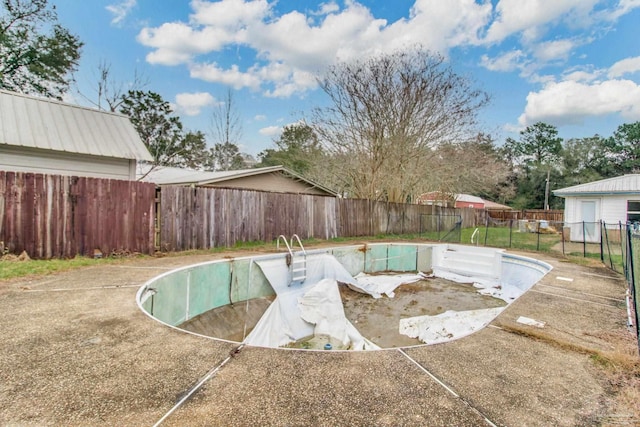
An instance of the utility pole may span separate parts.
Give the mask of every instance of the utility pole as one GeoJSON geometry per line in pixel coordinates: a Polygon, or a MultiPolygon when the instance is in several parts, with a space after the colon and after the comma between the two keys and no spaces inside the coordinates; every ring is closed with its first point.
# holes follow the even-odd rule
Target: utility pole
{"type": "Polygon", "coordinates": [[[550,176],[550,168],[547,172],[547,176],[546,180],[545,191],[544,210],[549,210],[549,206],[548,202],[549,198],[550,176]]]}

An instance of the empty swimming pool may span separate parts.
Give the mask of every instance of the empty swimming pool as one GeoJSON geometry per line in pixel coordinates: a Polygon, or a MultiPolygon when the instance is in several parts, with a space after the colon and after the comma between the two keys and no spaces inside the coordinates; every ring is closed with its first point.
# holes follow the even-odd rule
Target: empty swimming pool
{"type": "Polygon", "coordinates": [[[265,347],[321,350],[369,350],[437,343],[460,338],[485,326],[508,305],[537,282],[552,268],[549,264],[527,257],[507,253],[499,249],[445,244],[377,243],[372,244],[309,250],[287,250],[272,254],[211,261],[173,270],[151,280],[142,286],[137,293],[137,303],[146,314],[168,326],[216,339],[265,347]]]}

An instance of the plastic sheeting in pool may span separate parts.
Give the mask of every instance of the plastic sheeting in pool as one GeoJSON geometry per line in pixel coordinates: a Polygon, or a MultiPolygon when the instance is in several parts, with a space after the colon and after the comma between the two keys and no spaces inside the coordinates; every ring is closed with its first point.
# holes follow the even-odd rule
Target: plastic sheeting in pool
{"type": "Polygon", "coordinates": [[[382,295],[393,296],[394,289],[404,283],[419,280],[424,276],[419,274],[390,276],[375,278],[368,276],[360,276],[356,279],[332,256],[327,253],[307,256],[307,279],[301,284],[289,285],[289,273],[282,259],[256,261],[276,292],[276,297],[253,330],[244,340],[246,344],[268,347],[280,347],[310,336],[326,336],[328,342],[338,344],[335,348],[348,348],[354,350],[363,350],[378,349],[379,347],[361,335],[346,317],[339,291],[338,282],[346,284],[354,290],[368,294],[378,299],[382,295]]]}
{"type": "MultiPolygon", "coordinates": [[[[337,281],[354,284],[354,279],[333,256],[327,254],[309,255],[306,260],[307,266],[306,279],[302,284],[289,286],[289,272],[284,259],[264,260],[257,260],[256,263],[261,269],[272,286],[277,296],[250,334],[245,338],[244,342],[251,345],[270,347],[280,347],[309,336],[314,335],[314,324],[304,320],[302,311],[299,305],[299,300],[318,283],[328,280],[334,283],[337,292],[337,281]]],[[[323,308],[329,318],[322,319],[322,326],[325,330],[329,325],[337,329],[330,333],[337,338],[344,338],[346,330],[357,332],[345,317],[340,298],[338,292],[338,301],[340,308],[331,305],[337,305],[336,301],[328,299],[323,302],[332,304],[323,308]]],[[[358,332],[358,336],[351,337],[358,342],[362,342],[363,350],[365,341],[358,332]]],[[[307,318],[317,318],[316,314],[310,313],[307,306],[307,318]]],[[[324,283],[323,288],[329,289],[331,285],[324,283]]]]}
{"type": "MultiPolygon", "coordinates": [[[[354,350],[379,349],[377,345],[363,337],[345,316],[337,282],[345,283],[351,288],[378,298],[383,296],[392,297],[396,286],[425,278],[423,273],[376,277],[364,275],[352,276],[333,256],[326,254],[315,254],[307,257],[307,276],[303,284],[290,284],[289,270],[284,259],[255,260],[278,295],[244,342],[251,345],[267,347],[281,347],[304,338],[322,336],[337,348],[346,348],[354,350]]],[[[499,277],[485,274],[480,277],[464,272],[455,272],[449,267],[444,268],[434,265],[433,271],[435,276],[458,282],[473,283],[480,293],[503,299],[508,304],[524,293],[552,268],[547,264],[540,263],[540,268],[517,258],[504,257],[497,253],[502,262],[497,264],[493,258],[488,261],[494,268],[501,265],[499,277]],[[524,262],[528,268],[520,268],[524,262]]],[[[399,326],[399,333],[416,338],[427,344],[437,343],[463,337],[487,325],[502,311],[504,307],[464,312],[448,312],[433,316],[424,316],[402,319],[399,326]]]]}

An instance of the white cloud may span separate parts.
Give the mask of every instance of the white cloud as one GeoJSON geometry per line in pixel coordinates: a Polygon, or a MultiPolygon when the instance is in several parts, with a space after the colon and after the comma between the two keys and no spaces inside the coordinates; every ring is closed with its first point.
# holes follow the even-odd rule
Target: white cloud
{"type": "Polygon", "coordinates": [[[269,4],[266,0],[256,0],[252,1],[238,0],[223,0],[214,2],[199,0],[193,0],[191,5],[195,12],[190,17],[194,24],[209,26],[226,28],[232,30],[238,30],[242,28],[262,21],[269,18],[271,12],[269,4]]]}
{"type": "Polygon", "coordinates": [[[176,95],[176,104],[178,109],[189,116],[194,116],[200,114],[202,108],[216,104],[215,98],[207,92],[199,92],[197,93],[181,93],[176,95]]]}
{"type": "Polygon", "coordinates": [[[616,8],[612,10],[605,10],[602,14],[604,15],[604,19],[611,21],[615,21],[624,15],[630,12],[634,9],[640,7],[640,0],[620,0],[616,8]]]}
{"type": "Polygon", "coordinates": [[[268,118],[267,117],[266,115],[259,114],[255,116],[254,115],[254,120],[257,121],[264,121],[268,118]]]}
{"type": "Polygon", "coordinates": [[[334,1],[330,1],[330,2],[320,4],[318,11],[312,13],[315,15],[326,15],[331,13],[338,12],[340,9],[339,5],[335,2],[334,1]]]}
{"type": "Polygon", "coordinates": [[[546,62],[560,59],[565,60],[569,57],[571,50],[575,47],[576,43],[574,41],[567,39],[562,40],[557,40],[539,43],[534,47],[534,55],[540,60],[546,62]]]}
{"type": "Polygon", "coordinates": [[[232,87],[237,90],[243,88],[248,88],[257,89],[262,82],[252,69],[247,72],[242,72],[237,65],[233,65],[228,69],[219,68],[217,64],[213,63],[211,64],[195,64],[190,67],[190,76],[199,79],[210,82],[220,83],[232,87]]]}
{"type": "Polygon", "coordinates": [[[409,31],[412,36],[411,43],[422,43],[425,39],[427,47],[444,52],[451,47],[466,44],[475,44],[480,43],[480,37],[485,27],[489,22],[492,15],[492,7],[491,2],[477,2],[473,0],[416,0],[411,10],[410,20],[399,20],[390,27],[398,31],[392,34],[397,41],[404,39],[402,32],[409,31]]]}
{"type": "Polygon", "coordinates": [[[136,6],[137,2],[136,0],[125,0],[119,3],[108,5],[104,8],[108,11],[114,15],[111,22],[112,25],[120,25],[122,22],[128,15],[132,9],[136,6]]]}
{"type": "MultiPolygon", "coordinates": [[[[611,18],[603,12],[617,10],[618,16],[640,6],[640,0],[620,0],[617,7],[598,5],[599,0],[499,0],[495,2],[487,0],[415,0],[408,17],[391,22],[374,17],[370,9],[354,0],[340,2],[333,0],[317,4],[317,9],[306,14],[295,10],[277,16],[275,3],[268,0],[191,0],[192,13],[187,22],[168,22],[156,27],[145,27],[138,35],[138,41],[151,49],[146,60],[152,64],[171,65],[186,64],[191,77],[236,88],[249,88],[270,97],[284,98],[305,93],[318,87],[314,76],[333,64],[418,44],[446,55],[452,47],[489,45],[500,43],[515,34],[517,40],[512,50],[493,57],[488,54],[481,57],[481,65],[492,71],[517,71],[530,82],[548,82],[556,78],[538,74],[547,65],[569,60],[575,47],[591,42],[585,36],[568,34],[563,39],[545,40],[545,35],[555,26],[563,30],[580,28],[611,18]],[[256,60],[242,64],[223,61],[229,48],[242,48],[244,59],[246,51],[252,52],[256,60]]],[[[635,67],[635,63],[622,62],[610,70],[612,77],[617,77],[635,67]]],[[[571,80],[586,81],[587,76],[575,74],[571,80]]]]}
{"type": "Polygon", "coordinates": [[[494,58],[490,58],[486,55],[481,56],[481,65],[491,71],[500,71],[504,72],[513,71],[522,67],[523,60],[527,56],[520,50],[514,50],[509,52],[508,52],[494,58]]]}
{"type": "Polygon", "coordinates": [[[637,57],[627,58],[617,62],[612,66],[611,66],[607,75],[611,78],[617,78],[622,76],[625,74],[629,74],[634,73],[640,71],[640,56],[637,57]]]}
{"type": "Polygon", "coordinates": [[[556,22],[569,14],[573,16],[573,21],[579,21],[579,17],[587,16],[598,0],[500,0],[496,6],[496,11],[497,16],[487,31],[485,42],[490,43],[499,42],[514,34],[522,32],[526,41],[532,41],[540,37],[542,27],[556,22]]]}
{"type": "Polygon", "coordinates": [[[524,126],[540,121],[548,122],[557,125],[582,123],[587,117],[620,114],[625,120],[640,120],[640,86],[635,82],[628,80],[610,80],[591,84],[587,84],[574,81],[565,81],[557,83],[550,83],[538,92],[531,92],[527,97],[527,104],[524,112],[519,118],[519,123],[524,126]]]}
{"type": "Polygon", "coordinates": [[[225,46],[225,44],[234,41],[234,35],[220,28],[208,27],[201,29],[194,29],[185,23],[166,23],[156,28],[143,28],[136,39],[144,45],[157,48],[147,55],[147,61],[152,64],[171,65],[176,65],[187,62],[196,55],[218,50],[225,46]]]}
{"type": "Polygon", "coordinates": [[[571,71],[563,75],[563,80],[569,81],[582,82],[591,82],[595,80],[600,76],[600,72],[591,72],[583,70],[574,70],[576,71],[571,71]]]}
{"type": "Polygon", "coordinates": [[[264,136],[274,137],[280,135],[282,132],[282,128],[278,126],[267,126],[269,127],[261,128],[258,133],[264,136]]]}
{"type": "Polygon", "coordinates": [[[401,19],[390,25],[385,19],[376,19],[368,8],[355,1],[346,1],[342,9],[336,1],[321,4],[313,19],[295,10],[275,17],[268,0],[222,0],[214,2],[195,0],[191,3],[193,12],[188,23],[178,22],[166,23],[154,28],[144,28],[138,35],[138,42],[153,49],[146,57],[149,63],[168,65],[189,64],[192,77],[234,86],[262,89],[266,96],[287,97],[317,87],[314,76],[330,64],[370,54],[394,50],[403,46],[421,44],[430,49],[444,53],[451,47],[466,43],[477,43],[479,34],[490,18],[492,8],[490,2],[479,4],[473,0],[416,0],[409,19],[401,19]],[[209,64],[198,60],[199,56],[221,51],[232,46],[241,46],[254,51],[257,62],[241,69],[238,65],[209,64]]]}
{"type": "Polygon", "coordinates": [[[274,89],[265,91],[265,96],[279,98],[286,98],[296,93],[298,93],[313,89],[317,86],[317,81],[315,75],[304,71],[294,70],[290,76],[285,81],[276,81],[274,89]]]}

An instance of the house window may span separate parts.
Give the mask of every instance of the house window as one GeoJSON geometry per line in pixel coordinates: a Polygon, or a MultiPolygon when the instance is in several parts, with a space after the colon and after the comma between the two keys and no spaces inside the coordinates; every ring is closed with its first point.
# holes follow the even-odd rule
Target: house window
{"type": "Polygon", "coordinates": [[[640,201],[636,201],[630,200],[627,203],[627,221],[630,222],[640,222],[640,201]]]}

